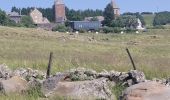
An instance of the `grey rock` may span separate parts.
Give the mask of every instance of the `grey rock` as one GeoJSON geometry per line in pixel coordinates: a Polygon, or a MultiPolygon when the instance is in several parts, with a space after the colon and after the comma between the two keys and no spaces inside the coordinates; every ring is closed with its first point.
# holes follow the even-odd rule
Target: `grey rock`
{"type": "Polygon", "coordinates": [[[43,72],[36,70],[34,70],[30,68],[24,69],[25,68],[22,68],[15,70],[13,73],[14,76],[18,76],[22,77],[28,81],[34,80],[35,78],[38,79],[45,79],[45,74],[43,72]]]}
{"type": "Polygon", "coordinates": [[[146,78],[145,79],[145,74],[143,72],[135,70],[132,70],[128,73],[131,80],[132,79],[133,80],[133,84],[142,83],[140,82],[145,82],[146,78]]]}
{"type": "Polygon", "coordinates": [[[79,100],[96,100],[94,99],[114,100],[114,96],[111,91],[108,84],[109,84],[109,82],[107,78],[99,78],[101,79],[97,79],[89,81],[90,80],[84,81],[68,82],[59,82],[54,90],[49,92],[51,93],[46,95],[47,96],[57,96],[57,95],[59,96],[68,97],[72,99],[79,100]]]}
{"type": "Polygon", "coordinates": [[[43,81],[42,86],[42,93],[46,96],[50,94],[51,92],[52,91],[56,88],[59,82],[63,80],[67,77],[67,74],[63,73],[57,73],[56,75],[47,79],[43,81]]]}
{"type": "Polygon", "coordinates": [[[16,76],[13,77],[7,80],[1,80],[0,83],[0,92],[6,94],[7,95],[11,93],[20,93],[25,90],[26,90],[27,82],[27,81],[20,77],[16,76]]]}
{"type": "Polygon", "coordinates": [[[169,100],[170,96],[169,93],[170,95],[170,87],[168,87],[164,85],[157,82],[153,82],[151,81],[149,82],[145,82],[137,84],[127,88],[124,92],[123,94],[123,98],[120,100],[169,100]]]}
{"type": "Polygon", "coordinates": [[[9,69],[8,66],[4,65],[6,64],[1,64],[3,65],[0,65],[0,78],[3,79],[8,79],[12,77],[12,70],[9,69]]]}

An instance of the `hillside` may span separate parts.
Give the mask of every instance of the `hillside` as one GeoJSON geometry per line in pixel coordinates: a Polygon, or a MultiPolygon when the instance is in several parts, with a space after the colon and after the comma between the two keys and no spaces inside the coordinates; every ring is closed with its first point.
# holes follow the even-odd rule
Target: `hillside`
{"type": "Polygon", "coordinates": [[[36,69],[45,70],[47,66],[48,62],[49,54],[51,51],[54,52],[53,68],[53,72],[67,70],[71,68],[81,67],[90,68],[100,71],[103,69],[110,70],[112,69],[120,71],[126,71],[132,69],[132,67],[126,52],[124,48],[128,47],[133,57],[134,57],[137,68],[145,72],[147,78],[158,77],[168,77],[170,69],[169,67],[170,63],[170,33],[169,35],[170,30],[149,30],[148,32],[141,34],[99,34],[97,35],[92,33],[88,34],[87,33],[76,35],[72,35],[65,33],[50,32],[38,29],[19,28],[15,28],[5,27],[0,26],[0,64],[4,63],[11,67],[11,68],[15,69],[19,67],[30,67],[36,69]]]}

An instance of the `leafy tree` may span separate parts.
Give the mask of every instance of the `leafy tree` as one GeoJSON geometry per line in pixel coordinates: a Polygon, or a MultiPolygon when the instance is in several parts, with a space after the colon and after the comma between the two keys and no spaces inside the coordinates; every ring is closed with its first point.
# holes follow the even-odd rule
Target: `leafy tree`
{"type": "Polygon", "coordinates": [[[154,19],[153,24],[154,26],[159,25],[165,25],[170,23],[170,12],[166,11],[164,12],[162,12],[156,13],[156,15],[154,19]]]}
{"type": "Polygon", "coordinates": [[[103,14],[104,15],[104,19],[103,24],[107,26],[111,26],[111,22],[114,20],[115,16],[114,15],[114,11],[112,5],[109,3],[106,7],[103,14]]]}
{"type": "Polygon", "coordinates": [[[0,9],[0,25],[7,25],[8,19],[5,13],[5,12],[0,9]]]}
{"type": "Polygon", "coordinates": [[[33,21],[32,20],[30,16],[23,16],[21,19],[21,24],[20,22],[21,26],[22,26],[30,28],[34,27],[33,21]]]}

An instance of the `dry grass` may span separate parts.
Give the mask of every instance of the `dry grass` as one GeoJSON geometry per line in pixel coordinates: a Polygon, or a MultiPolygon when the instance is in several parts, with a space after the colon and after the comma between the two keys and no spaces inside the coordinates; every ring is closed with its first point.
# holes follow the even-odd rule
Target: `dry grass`
{"type": "Polygon", "coordinates": [[[53,72],[67,70],[71,68],[79,67],[83,67],[90,68],[100,71],[103,69],[109,70],[113,70],[126,71],[132,69],[132,67],[126,52],[124,48],[128,47],[134,58],[138,69],[143,70],[146,74],[147,78],[159,77],[163,77],[165,78],[170,76],[169,72],[170,70],[170,51],[169,53],[170,47],[170,30],[150,30],[146,33],[138,34],[126,34],[122,35],[118,34],[101,34],[97,35],[92,33],[90,34],[85,33],[77,36],[73,36],[65,33],[59,33],[46,31],[38,29],[14,28],[4,27],[0,26],[0,63],[4,63],[11,67],[11,68],[15,69],[19,67],[29,67],[42,70],[45,70],[47,65],[50,51],[54,52],[53,68],[53,72]],[[89,41],[89,37],[94,37],[96,41],[89,41]]]}

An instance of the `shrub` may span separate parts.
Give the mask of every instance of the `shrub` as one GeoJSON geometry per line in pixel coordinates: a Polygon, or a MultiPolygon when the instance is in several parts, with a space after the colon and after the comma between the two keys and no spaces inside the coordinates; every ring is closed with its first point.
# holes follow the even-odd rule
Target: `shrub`
{"type": "Polygon", "coordinates": [[[132,28],[128,28],[124,31],[126,31],[126,33],[132,33],[137,31],[137,29],[132,28]]]}
{"type": "Polygon", "coordinates": [[[83,29],[82,29],[78,31],[81,33],[85,33],[87,31],[83,29]]]}
{"type": "Polygon", "coordinates": [[[64,32],[68,31],[68,28],[64,25],[58,25],[51,30],[54,31],[64,32]]]}
{"type": "Polygon", "coordinates": [[[103,30],[104,33],[113,33],[114,31],[112,27],[104,27],[103,30]]]}

